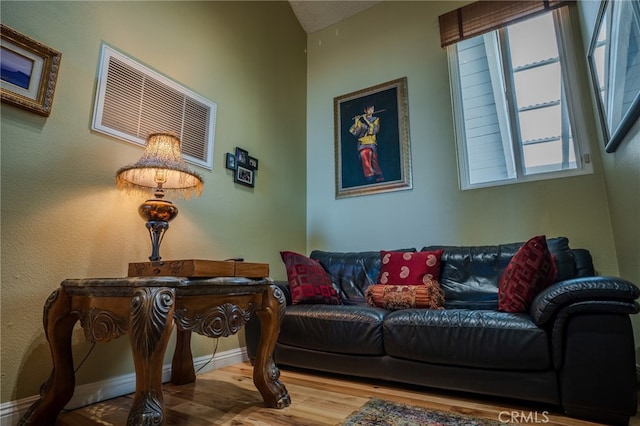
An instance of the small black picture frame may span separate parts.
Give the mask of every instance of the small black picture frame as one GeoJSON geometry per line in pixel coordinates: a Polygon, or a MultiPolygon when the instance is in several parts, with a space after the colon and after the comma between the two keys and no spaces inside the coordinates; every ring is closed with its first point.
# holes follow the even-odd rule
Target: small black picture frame
{"type": "Polygon", "coordinates": [[[236,159],[235,155],[231,153],[227,153],[226,156],[226,168],[232,170],[236,170],[236,159]]]}
{"type": "Polygon", "coordinates": [[[255,187],[255,174],[254,170],[239,163],[238,162],[234,177],[234,182],[250,187],[255,187]]]}
{"type": "Polygon", "coordinates": [[[254,158],[255,157],[248,156],[248,161],[247,165],[254,170],[258,170],[258,159],[254,158]]]}
{"type": "Polygon", "coordinates": [[[247,151],[241,148],[236,147],[235,154],[236,160],[239,166],[241,164],[246,166],[248,164],[248,160],[249,156],[247,151]]]}

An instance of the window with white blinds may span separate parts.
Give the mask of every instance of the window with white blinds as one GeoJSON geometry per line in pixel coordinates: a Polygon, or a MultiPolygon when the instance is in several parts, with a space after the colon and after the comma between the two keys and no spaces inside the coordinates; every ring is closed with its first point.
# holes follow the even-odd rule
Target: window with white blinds
{"type": "Polygon", "coordinates": [[[584,136],[579,87],[574,87],[576,78],[571,77],[575,69],[568,17],[566,7],[538,15],[500,29],[460,41],[447,47],[449,59],[461,188],[465,189],[531,180],[535,180],[591,172],[588,145],[584,136]]]}
{"type": "Polygon", "coordinates": [[[213,150],[215,130],[216,104],[137,62],[104,44],[98,76],[98,82],[92,129],[145,147],[147,137],[150,133],[169,132],[178,135],[181,141],[181,148],[185,161],[207,168],[212,169],[213,150]]]}

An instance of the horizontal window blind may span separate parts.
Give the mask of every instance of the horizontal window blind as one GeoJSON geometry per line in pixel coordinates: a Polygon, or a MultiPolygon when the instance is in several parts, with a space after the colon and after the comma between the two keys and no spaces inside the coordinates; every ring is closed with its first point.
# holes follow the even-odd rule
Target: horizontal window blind
{"type": "Polygon", "coordinates": [[[529,17],[576,2],[573,0],[496,0],[494,1],[479,1],[439,16],[439,20],[441,40],[441,46],[444,47],[503,27],[529,17]]]}
{"type": "Polygon", "coordinates": [[[215,128],[216,104],[170,79],[150,69],[106,45],[103,45],[99,73],[92,129],[144,147],[149,133],[170,132],[176,134],[181,140],[182,153],[186,161],[211,170],[213,166],[212,162],[215,128]]]}

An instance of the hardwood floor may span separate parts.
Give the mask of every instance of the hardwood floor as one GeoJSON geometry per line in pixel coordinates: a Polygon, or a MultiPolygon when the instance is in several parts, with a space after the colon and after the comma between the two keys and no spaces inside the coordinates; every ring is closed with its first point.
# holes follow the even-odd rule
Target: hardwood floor
{"type": "MultiPolygon", "coordinates": [[[[246,362],[199,374],[194,384],[176,386],[169,384],[164,384],[165,419],[167,425],[223,425],[288,426],[337,425],[362,406],[372,397],[401,402],[424,407],[496,420],[502,411],[528,414],[538,412],[541,420],[543,410],[549,411],[547,425],[583,426],[597,424],[566,417],[546,407],[526,404],[509,400],[436,390],[428,391],[422,388],[370,381],[355,381],[336,376],[329,376],[285,369],[281,369],[281,379],[285,384],[292,399],[291,406],[281,410],[263,408],[261,397],[252,382],[252,367],[246,362]]],[[[125,426],[133,395],[128,395],[60,414],[57,426],[100,425],[125,426]]],[[[629,423],[633,426],[640,426],[640,417],[636,416],[629,423]]]]}

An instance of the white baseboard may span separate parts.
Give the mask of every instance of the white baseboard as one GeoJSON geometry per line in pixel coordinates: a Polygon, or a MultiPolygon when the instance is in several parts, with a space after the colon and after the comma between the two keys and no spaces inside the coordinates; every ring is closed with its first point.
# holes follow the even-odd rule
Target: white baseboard
{"type": "MultiPolygon", "coordinates": [[[[64,408],[68,410],[74,409],[135,392],[135,373],[130,373],[103,381],[76,386],[72,398],[64,408]]],[[[194,358],[194,368],[198,374],[249,360],[244,347],[215,354],[212,361],[211,355],[194,358]]],[[[0,426],[16,426],[20,418],[34,402],[38,400],[40,396],[33,396],[0,404],[0,426]]],[[[162,378],[163,383],[170,381],[171,371],[171,364],[163,365],[162,378]]]]}

